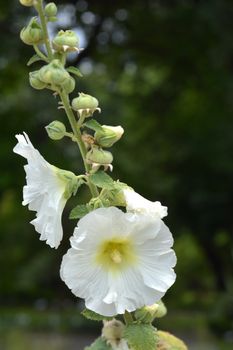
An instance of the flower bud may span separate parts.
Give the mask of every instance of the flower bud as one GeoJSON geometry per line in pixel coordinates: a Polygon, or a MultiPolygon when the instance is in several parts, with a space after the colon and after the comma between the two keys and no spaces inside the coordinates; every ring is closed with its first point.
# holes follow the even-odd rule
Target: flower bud
{"type": "Polygon", "coordinates": [[[111,169],[111,164],[113,160],[113,156],[112,156],[111,152],[109,152],[97,147],[91,147],[93,148],[89,151],[88,151],[86,155],[86,159],[87,163],[92,165],[94,169],[99,170],[97,169],[101,166],[103,166],[106,168],[110,167],[111,169]]]}
{"type": "Polygon", "coordinates": [[[28,45],[35,45],[41,43],[43,40],[43,34],[41,26],[40,26],[35,17],[33,17],[29,23],[28,26],[23,28],[20,33],[20,37],[23,42],[28,45]]]}
{"type": "Polygon", "coordinates": [[[29,7],[34,5],[34,0],[19,0],[22,5],[25,6],[29,7]]]}
{"type": "Polygon", "coordinates": [[[66,91],[66,93],[70,94],[75,88],[75,80],[74,78],[70,76],[68,80],[64,82],[66,83],[62,84],[62,88],[66,91]]]}
{"type": "Polygon", "coordinates": [[[97,109],[100,113],[100,108],[98,108],[99,103],[98,100],[94,97],[83,93],[79,93],[79,96],[73,99],[72,102],[72,108],[79,113],[80,116],[90,117],[97,109]]]}
{"type": "Polygon", "coordinates": [[[49,137],[53,140],[58,140],[62,139],[65,135],[66,134],[66,130],[65,125],[61,122],[56,120],[52,122],[47,126],[45,128],[47,132],[49,137]]]}
{"type": "Polygon", "coordinates": [[[39,71],[34,71],[29,73],[29,79],[30,85],[34,88],[38,90],[41,90],[47,87],[47,84],[43,82],[39,79],[39,71]]]}
{"type": "Polygon", "coordinates": [[[45,7],[45,15],[49,17],[55,17],[57,14],[57,10],[58,12],[56,4],[53,2],[48,3],[45,7]]]}
{"type": "Polygon", "coordinates": [[[96,131],[94,136],[97,144],[102,147],[110,147],[121,138],[124,132],[124,130],[121,126],[117,126],[113,127],[111,126],[103,125],[101,130],[96,131]]]}
{"type": "Polygon", "coordinates": [[[70,30],[65,30],[67,31],[60,30],[62,31],[59,31],[55,38],[53,40],[53,46],[55,50],[60,51],[66,52],[67,51],[78,51],[79,40],[75,32],[70,30]]]}
{"type": "Polygon", "coordinates": [[[61,86],[67,83],[67,82],[70,78],[69,74],[65,69],[62,64],[59,60],[55,59],[50,63],[49,64],[42,67],[39,72],[39,76],[40,80],[44,82],[53,86],[61,86]]]}
{"type": "Polygon", "coordinates": [[[146,306],[135,311],[135,318],[140,321],[146,323],[151,323],[155,318],[159,318],[165,316],[167,312],[167,310],[165,306],[162,301],[158,301],[160,302],[154,304],[150,306],[146,306]]]}
{"type": "Polygon", "coordinates": [[[106,339],[108,341],[119,341],[123,336],[123,332],[125,327],[123,323],[121,321],[113,319],[114,320],[108,321],[104,321],[104,326],[102,330],[102,337],[106,339]]]}

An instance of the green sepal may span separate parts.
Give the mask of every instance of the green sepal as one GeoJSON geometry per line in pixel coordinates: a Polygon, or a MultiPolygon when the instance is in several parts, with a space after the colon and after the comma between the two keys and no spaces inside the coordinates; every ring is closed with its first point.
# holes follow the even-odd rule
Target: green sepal
{"type": "Polygon", "coordinates": [[[27,63],[27,66],[29,66],[38,61],[46,61],[42,59],[44,58],[42,58],[36,54],[32,56],[27,63]]]}
{"type": "Polygon", "coordinates": [[[90,180],[92,184],[96,185],[98,187],[111,190],[112,189],[114,188],[114,182],[112,178],[107,174],[103,171],[99,171],[93,174],[89,175],[89,180],[90,180]]]}
{"type": "Polygon", "coordinates": [[[78,178],[76,178],[76,181],[73,192],[73,195],[77,195],[76,194],[78,190],[82,185],[86,183],[85,179],[82,177],[78,178]]]}
{"type": "Polygon", "coordinates": [[[100,125],[96,120],[92,119],[90,120],[86,122],[85,122],[84,126],[85,126],[90,129],[96,131],[102,131],[103,127],[102,129],[101,123],[100,125]]]}
{"type": "Polygon", "coordinates": [[[156,348],[156,344],[158,339],[155,328],[152,325],[148,324],[131,324],[126,326],[123,336],[128,343],[130,347],[131,348],[135,350],[155,350],[156,348]]]}
{"type": "Polygon", "coordinates": [[[157,350],[188,350],[187,346],[185,345],[183,341],[171,334],[167,332],[162,331],[158,331],[157,333],[158,337],[157,350]]]}
{"type": "Polygon", "coordinates": [[[87,347],[86,346],[84,350],[112,350],[112,347],[106,343],[106,342],[103,338],[99,337],[100,338],[97,338],[93,344],[87,347]]]}
{"type": "Polygon", "coordinates": [[[109,317],[101,315],[97,313],[95,313],[95,312],[88,309],[84,309],[81,313],[82,315],[88,319],[95,321],[112,320],[113,318],[114,317],[109,317]]]}
{"type": "Polygon", "coordinates": [[[73,74],[77,76],[78,77],[83,77],[83,76],[79,69],[73,66],[71,66],[66,69],[68,72],[73,74]]]}
{"type": "Polygon", "coordinates": [[[89,209],[87,205],[81,204],[82,205],[77,205],[76,207],[72,209],[69,215],[69,218],[72,219],[80,219],[85,216],[85,215],[89,213],[89,209]]]}

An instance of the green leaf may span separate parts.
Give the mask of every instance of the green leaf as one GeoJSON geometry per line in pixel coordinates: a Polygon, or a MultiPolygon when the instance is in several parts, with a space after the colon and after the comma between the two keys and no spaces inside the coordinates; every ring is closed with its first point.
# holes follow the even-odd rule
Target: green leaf
{"type": "Polygon", "coordinates": [[[83,77],[83,76],[79,69],[73,66],[71,66],[67,68],[67,71],[77,76],[78,77],[83,77]]]}
{"type": "Polygon", "coordinates": [[[85,126],[90,129],[96,131],[101,131],[102,129],[101,123],[100,125],[96,120],[92,119],[90,120],[86,122],[85,122],[84,126],[85,126]]]}
{"type": "Polygon", "coordinates": [[[79,219],[83,217],[84,216],[89,213],[89,209],[88,209],[87,205],[81,204],[83,205],[78,205],[74,208],[71,211],[69,217],[71,219],[79,219]]]}
{"type": "Polygon", "coordinates": [[[88,309],[85,309],[80,313],[88,319],[96,321],[108,320],[112,320],[113,318],[114,317],[109,317],[101,315],[97,313],[95,313],[95,312],[88,309]]]}
{"type": "Polygon", "coordinates": [[[125,327],[123,338],[124,337],[125,338],[129,345],[131,347],[135,350],[155,350],[156,348],[157,337],[155,328],[152,325],[148,324],[131,324],[125,327]]]}
{"type": "Polygon", "coordinates": [[[158,331],[157,333],[158,337],[157,350],[188,350],[187,346],[185,345],[183,341],[178,338],[167,332],[162,331],[158,331]]]}
{"type": "Polygon", "coordinates": [[[106,342],[103,338],[99,337],[91,346],[87,347],[86,346],[84,350],[112,350],[112,348],[109,344],[108,346],[106,342]]]}
{"type": "Polygon", "coordinates": [[[27,66],[29,66],[34,63],[38,61],[44,61],[41,57],[36,54],[32,56],[27,63],[27,66]]]}
{"type": "Polygon", "coordinates": [[[107,174],[103,171],[99,171],[95,173],[90,175],[89,178],[92,183],[98,187],[106,189],[113,189],[114,187],[114,182],[112,178],[107,174]]]}

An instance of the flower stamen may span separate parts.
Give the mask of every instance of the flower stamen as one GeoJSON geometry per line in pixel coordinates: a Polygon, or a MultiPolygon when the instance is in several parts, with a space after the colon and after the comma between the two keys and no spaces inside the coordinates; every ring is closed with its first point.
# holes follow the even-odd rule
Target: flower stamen
{"type": "Polygon", "coordinates": [[[115,249],[113,249],[111,253],[110,251],[110,257],[113,262],[117,264],[120,264],[122,261],[122,256],[119,250],[115,249]]]}

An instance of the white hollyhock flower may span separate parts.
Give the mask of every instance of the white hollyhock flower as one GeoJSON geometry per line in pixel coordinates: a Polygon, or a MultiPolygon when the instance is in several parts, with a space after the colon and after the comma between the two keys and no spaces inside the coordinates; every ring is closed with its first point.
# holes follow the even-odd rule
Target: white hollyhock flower
{"type": "Polygon", "coordinates": [[[175,280],[175,275],[173,268],[176,263],[176,257],[174,251],[170,248],[173,244],[173,238],[168,228],[159,217],[155,218],[141,214],[125,213],[115,207],[95,209],[80,220],[71,239],[71,247],[63,258],[60,274],[63,280],[77,297],[84,298],[87,308],[105,316],[113,316],[117,314],[123,314],[126,310],[130,312],[145,305],[151,305],[160,300],[175,280]]]}
{"type": "Polygon", "coordinates": [[[145,214],[155,217],[159,216],[161,219],[166,216],[167,216],[167,207],[160,205],[162,204],[158,201],[153,202],[146,199],[142,196],[133,190],[131,189],[124,189],[123,191],[126,203],[126,207],[128,212],[133,212],[145,214]]]}
{"type": "Polygon", "coordinates": [[[62,238],[63,234],[61,219],[62,213],[67,200],[71,194],[72,183],[76,177],[73,173],[59,169],[47,162],[41,155],[38,150],[34,148],[27,134],[23,134],[16,135],[18,142],[13,151],[27,159],[28,164],[24,167],[26,174],[26,180],[27,184],[23,189],[23,205],[28,205],[29,209],[36,212],[36,219],[30,222],[35,226],[36,231],[40,233],[40,240],[46,240],[47,244],[54,248],[58,247],[62,238]]]}

